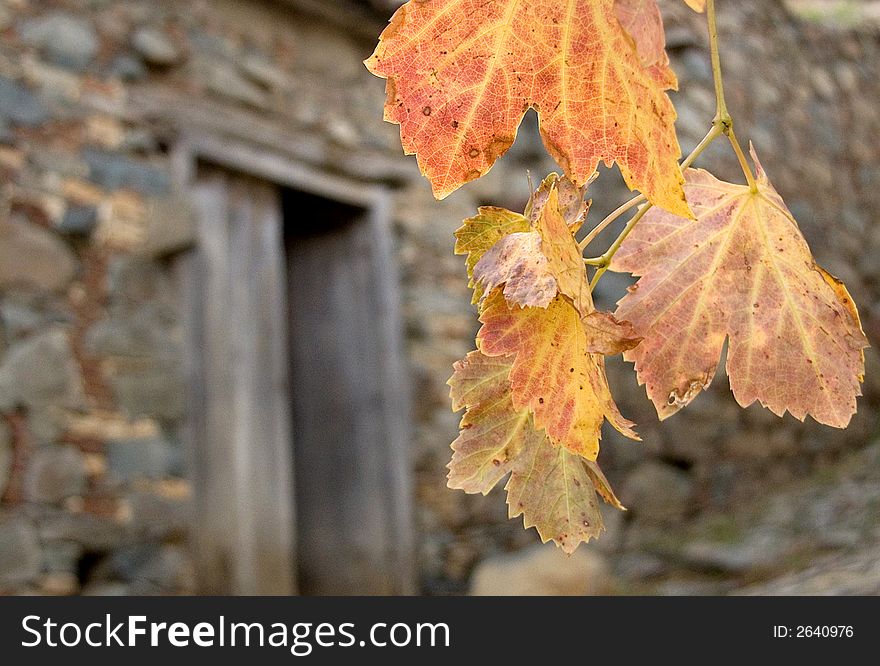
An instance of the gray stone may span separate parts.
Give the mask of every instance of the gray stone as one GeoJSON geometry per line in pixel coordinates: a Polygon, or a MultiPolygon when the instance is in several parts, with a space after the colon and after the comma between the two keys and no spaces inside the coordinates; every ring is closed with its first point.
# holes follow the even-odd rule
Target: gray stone
{"type": "Polygon", "coordinates": [[[191,514],[189,502],[143,491],[133,493],[128,497],[131,508],[132,517],[131,530],[136,534],[140,541],[151,541],[176,540],[186,538],[190,528],[191,514]]]}
{"type": "Polygon", "coordinates": [[[0,144],[11,145],[14,140],[14,136],[11,130],[11,126],[7,120],[7,119],[0,115],[0,144]]]}
{"type": "Polygon", "coordinates": [[[189,198],[177,196],[175,197],[151,198],[147,204],[147,214],[145,226],[145,241],[139,252],[149,256],[160,257],[179,251],[193,245],[196,237],[196,215],[189,198]]]}
{"type": "Polygon", "coordinates": [[[130,417],[152,416],[169,421],[179,420],[184,415],[185,393],[185,385],[181,363],[176,359],[153,359],[149,365],[137,364],[119,368],[108,380],[120,409],[130,417]]]}
{"type": "Polygon", "coordinates": [[[41,550],[37,532],[33,525],[20,518],[0,518],[0,592],[30,583],[39,576],[42,560],[41,550]]]}
{"type": "Polygon", "coordinates": [[[614,571],[619,577],[628,580],[644,580],[658,577],[668,573],[670,568],[668,564],[661,558],[653,554],[635,551],[624,554],[614,559],[614,571]]]}
{"type": "Polygon", "coordinates": [[[96,208],[92,206],[70,206],[66,211],[64,216],[57,229],[61,233],[68,236],[85,237],[90,236],[97,224],[98,217],[96,208]]]}
{"type": "Polygon", "coordinates": [[[153,153],[158,151],[158,142],[156,137],[153,132],[146,128],[133,128],[126,131],[119,149],[126,151],[137,153],[153,153]]]}
{"type": "Polygon", "coordinates": [[[109,74],[126,82],[134,82],[139,81],[147,77],[148,73],[146,68],[143,63],[139,59],[127,54],[123,54],[116,57],[111,64],[109,70],[109,74]]]}
{"type": "Polygon", "coordinates": [[[204,77],[208,90],[215,94],[233,101],[257,108],[262,108],[266,106],[268,98],[264,90],[243,76],[231,63],[212,61],[204,69],[204,77]]]}
{"type": "Polygon", "coordinates": [[[612,587],[610,571],[603,557],[595,552],[582,547],[569,556],[553,545],[536,545],[515,554],[498,556],[486,559],[477,566],[471,578],[470,594],[474,596],[582,596],[608,593],[612,587]]]}
{"type": "Polygon", "coordinates": [[[0,318],[7,342],[10,343],[17,339],[27,336],[41,328],[45,327],[51,323],[52,317],[45,312],[37,301],[20,292],[15,292],[0,301],[0,318]]]}
{"type": "Polygon", "coordinates": [[[56,504],[69,497],[82,495],[86,487],[86,470],[83,454],[73,446],[53,446],[39,448],[29,462],[25,477],[25,497],[30,501],[39,503],[56,504]]]}
{"type": "Polygon", "coordinates": [[[79,368],[74,359],[66,333],[58,328],[53,328],[16,343],[11,347],[0,365],[0,409],[9,409],[19,404],[34,408],[53,406],[78,407],[82,401],[82,383],[79,368]]]}
{"type": "Polygon", "coordinates": [[[778,596],[880,596],[880,546],[875,545],[850,554],[843,555],[837,554],[828,556],[813,562],[807,569],[798,572],[786,574],[768,582],[751,585],[734,592],[739,595],[778,596]]]}
{"type": "Polygon", "coordinates": [[[13,125],[29,127],[39,125],[47,121],[50,116],[48,108],[36,95],[22,85],[0,75],[0,118],[4,118],[13,125]]]}
{"type": "Polygon", "coordinates": [[[83,70],[91,63],[99,48],[98,38],[93,27],[89,22],[69,14],[58,12],[26,20],[20,25],[19,34],[25,43],[40,50],[48,61],[54,64],[74,70],[83,70]]]}
{"type": "Polygon", "coordinates": [[[693,483],[688,474],[680,470],[656,461],[643,461],[625,481],[622,500],[638,518],[652,521],[677,520],[683,517],[690,508],[693,492],[693,483]]]}
{"type": "Polygon", "coordinates": [[[195,573],[188,554],[180,547],[173,545],[165,545],[158,549],[134,574],[131,581],[131,593],[136,596],[192,592],[195,587],[195,573]]]}
{"type": "Polygon", "coordinates": [[[57,405],[38,405],[34,404],[28,408],[28,425],[31,434],[37,442],[48,443],[55,442],[64,432],[68,423],[68,414],[66,409],[57,405]]]}
{"type": "Polygon", "coordinates": [[[84,550],[80,544],[68,541],[54,541],[43,544],[43,570],[50,572],[65,572],[76,573],[80,560],[83,556],[84,550]]]}
{"type": "Polygon", "coordinates": [[[286,72],[281,69],[261,56],[254,54],[250,54],[243,57],[240,64],[244,73],[251,79],[267,88],[275,88],[281,86],[288,81],[289,77],[286,72]]]}
{"type": "Polygon", "coordinates": [[[114,190],[128,188],[145,195],[162,195],[169,191],[170,183],[168,173],[150,164],[133,159],[123,154],[91,148],[86,148],[83,152],[83,157],[89,166],[89,177],[91,181],[108,190],[114,190]]]}
{"type": "Polygon", "coordinates": [[[164,296],[173,291],[173,285],[169,277],[158,262],[146,257],[117,256],[110,260],[108,274],[108,288],[113,305],[122,307],[126,309],[139,306],[147,301],[156,299],[162,300],[164,296]]]}
{"type": "Polygon", "coordinates": [[[10,430],[5,421],[0,416],[0,497],[4,494],[9,481],[12,468],[13,458],[12,439],[10,430]]]}
{"type": "Polygon", "coordinates": [[[159,544],[141,543],[122,548],[110,554],[94,567],[90,574],[90,582],[104,580],[122,581],[127,583],[132,581],[150,560],[155,557],[160,549],[159,544]]]}
{"type": "Polygon", "coordinates": [[[110,473],[116,478],[123,481],[129,481],[139,478],[159,479],[167,476],[180,467],[178,451],[166,440],[158,438],[137,440],[121,440],[107,442],[107,448],[108,462],[110,473]]]}
{"type": "Polygon", "coordinates": [[[178,63],[182,60],[181,52],[164,32],[150,27],[141,27],[134,32],[131,42],[136,52],[149,64],[162,67],[167,67],[178,63]]]}
{"type": "Polygon", "coordinates": [[[69,248],[54,234],[34,225],[22,221],[0,222],[0,291],[15,286],[33,287],[48,291],[57,291],[65,288],[73,278],[78,268],[77,260],[69,248]]]}
{"type": "Polygon", "coordinates": [[[121,309],[110,318],[96,323],[87,333],[86,346],[91,355],[139,358],[167,358],[176,352],[177,345],[171,333],[175,320],[175,313],[168,307],[156,302],[149,302],[139,308],[121,309]]]}
{"type": "Polygon", "coordinates": [[[104,597],[127,596],[131,596],[131,591],[128,585],[123,583],[109,582],[97,582],[91,583],[84,586],[81,591],[81,596],[95,596],[104,597]]]}
{"type": "Polygon", "coordinates": [[[85,513],[71,513],[51,508],[37,517],[37,525],[40,538],[44,541],[68,541],[82,546],[86,551],[101,552],[112,550],[133,542],[133,536],[126,526],[110,519],[85,513]]]}
{"type": "Polygon", "coordinates": [[[778,568],[784,563],[786,557],[792,554],[795,545],[790,536],[778,530],[761,527],[753,529],[738,540],[728,543],[722,543],[707,541],[697,541],[686,545],[682,553],[684,559],[691,567],[739,574],[756,571],[778,568]]]}

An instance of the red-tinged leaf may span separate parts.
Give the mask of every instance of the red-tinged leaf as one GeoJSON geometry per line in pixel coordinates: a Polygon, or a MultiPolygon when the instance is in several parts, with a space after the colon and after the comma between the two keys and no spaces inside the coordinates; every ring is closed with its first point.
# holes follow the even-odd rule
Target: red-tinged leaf
{"type": "Polygon", "coordinates": [[[482,256],[473,269],[474,280],[483,287],[483,294],[488,293],[498,286],[503,285],[504,295],[508,302],[523,306],[546,307],[558,292],[568,296],[585,315],[593,310],[585,267],[580,250],[559,206],[558,193],[554,185],[548,192],[545,204],[536,213],[531,232],[510,234],[500,240],[482,256]]]}
{"type": "Polygon", "coordinates": [[[500,356],[492,358],[475,351],[456,364],[454,373],[449,382],[454,409],[467,408],[461,423],[461,434],[452,446],[454,452],[449,468],[448,485],[472,493],[487,493],[505,474],[511,474],[507,487],[510,517],[523,516],[525,527],[536,527],[543,542],[552,540],[569,554],[581,543],[598,536],[604,526],[597,499],[597,493],[616,508],[623,509],[597,464],[580,458],[553,444],[544,432],[535,429],[532,417],[527,409],[518,410],[513,406],[508,379],[513,361],[511,357],[500,356]]]}
{"type": "Polygon", "coordinates": [[[546,438],[546,434],[535,430],[528,410],[516,410],[512,402],[508,378],[512,363],[509,357],[492,358],[475,351],[454,365],[454,374],[449,381],[453,411],[468,408],[461,421],[459,437],[452,443],[453,456],[449,466],[448,484],[450,488],[460,489],[466,492],[487,494],[511,469],[514,462],[524,448],[533,448],[536,443],[546,438]]]}
{"type": "Polygon", "coordinates": [[[656,0],[615,0],[615,12],[621,24],[634,41],[643,66],[649,71],[659,85],[665,89],[677,89],[678,85],[677,77],[671,69],[666,48],[665,32],[661,13],[656,0]]]}
{"type": "Polygon", "coordinates": [[[510,519],[522,515],[525,528],[535,527],[543,542],[552,540],[567,553],[572,553],[580,543],[596,538],[605,529],[592,477],[588,474],[583,459],[562,448],[554,446],[546,439],[542,442],[524,451],[506,486],[510,519]]]}
{"type": "Polygon", "coordinates": [[[495,290],[489,297],[481,317],[482,326],[477,337],[478,348],[488,356],[514,356],[515,360],[509,377],[515,409],[527,408],[533,413],[536,427],[546,430],[552,441],[589,460],[595,460],[598,453],[602,421],[606,419],[625,436],[637,439],[632,423],[621,416],[612,398],[605,374],[603,355],[589,353],[587,336],[578,311],[569,299],[558,294],[546,308],[510,306],[499,290],[495,290]]]}
{"type": "Polygon", "coordinates": [[[642,276],[619,304],[617,315],[630,321],[644,342],[624,356],[635,363],[636,370],[661,418],[666,418],[686,405],[712,381],[726,337],[730,338],[727,367],[731,388],[740,405],[747,406],[756,400],[781,417],[787,410],[802,421],[808,414],[821,423],[845,428],[855,411],[864,369],[863,349],[868,346],[854,304],[844,285],[817,266],[789,210],[766,176],[753,153],[757,169],[757,190],[720,181],[704,170],[687,171],[687,194],[697,216],[696,223],[658,210],[649,211],[620,248],[610,267],[642,276]]]}
{"type": "Polygon", "coordinates": [[[559,210],[572,234],[576,233],[581,227],[586,219],[591,203],[585,200],[586,193],[589,183],[579,187],[566,178],[552,172],[532,194],[526,207],[524,215],[533,223],[537,221],[546,205],[551,191],[557,191],[559,210]]]}
{"type": "Polygon", "coordinates": [[[483,175],[512,144],[523,116],[529,108],[537,109],[544,144],[576,186],[583,185],[592,177],[600,161],[617,163],[629,187],[642,191],[653,204],[682,215],[691,215],[682,190],[683,178],[678,165],[680,150],[674,129],[675,111],[662,86],[643,65],[633,41],[615,15],[613,0],[413,0],[397,10],[367,65],[372,73],[388,79],[385,119],[400,125],[402,145],[408,154],[416,154],[422,172],[430,179],[435,195],[442,198],[465,183],[483,175]]]}
{"type": "Polygon", "coordinates": [[[634,348],[641,342],[642,338],[638,336],[630,322],[621,322],[610,313],[602,311],[593,311],[581,318],[586,334],[588,352],[606,355],[616,355],[634,348]]]}
{"type": "Polygon", "coordinates": [[[474,278],[485,296],[495,288],[502,284],[504,297],[509,302],[523,306],[546,307],[558,293],[557,281],[547,258],[542,251],[542,239],[538,232],[510,234],[498,241],[474,267],[474,278]]]}
{"type": "Polygon", "coordinates": [[[530,225],[529,220],[521,214],[495,207],[480,207],[477,216],[466,219],[463,224],[455,233],[456,240],[455,249],[456,254],[467,254],[466,264],[468,273],[470,279],[469,286],[474,289],[473,303],[478,303],[482,296],[484,290],[473,280],[473,271],[474,267],[486,252],[502,238],[510,233],[529,231],[530,225]]]}

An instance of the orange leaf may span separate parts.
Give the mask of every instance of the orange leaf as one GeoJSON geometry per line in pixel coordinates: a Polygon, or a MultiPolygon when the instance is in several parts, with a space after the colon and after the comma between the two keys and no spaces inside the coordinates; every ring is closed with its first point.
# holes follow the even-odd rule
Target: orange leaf
{"type": "Polygon", "coordinates": [[[473,269],[473,279],[484,287],[484,293],[491,292],[496,286],[504,285],[504,295],[509,302],[524,306],[546,307],[558,292],[568,296],[583,314],[591,313],[593,306],[581,252],[560,208],[557,188],[553,186],[548,190],[543,207],[533,209],[532,231],[525,233],[513,233],[502,238],[482,256],[473,269]]]}
{"type": "Polygon", "coordinates": [[[474,289],[472,303],[478,303],[483,294],[483,289],[473,280],[473,269],[484,254],[502,238],[507,235],[515,232],[528,231],[530,227],[529,220],[521,214],[512,212],[500,207],[479,207],[478,215],[464,220],[463,226],[455,232],[456,241],[455,248],[455,253],[460,255],[467,254],[466,264],[468,273],[470,279],[469,286],[474,289]]]}
{"type": "Polygon", "coordinates": [[[543,143],[576,185],[584,185],[594,173],[600,161],[617,162],[628,186],[642,191],[653,204],[682,215],[690,215],[683,191],[683,178],[678,163],[680,150],[673,126],[676,115],[668,96],[642,63],[633,41],[616,18],[613,0],[411,0],[394,14],[373,55],[365,63],[372,73],[388,79],[385,120],[400,124],[402,145],[408,154],[416,154],[422,172],[430,179],[435,195],[441,198],[488,171],[513,142],[521,119],[529,107],[538,110],[543,143]]]}
{"type": "Polygon", "coordinates": [[[557,295],[546,308],[510,306],[504,299],[499,289],[489,295],[481,318],[482,326],[477,337],[478,348],[487,356],[514,356],[510,379],[514,408],[519,409],[527,408],[533,413],[536,427],[546,430],[552,441],[589,460],[595,460],[598,453],[602,422],[606,419],[625,436],[637,439],[632,423],[621,416],[612,398],[605,374],[603,355],[589,353],[589,341],[578,310],[565,296],[557,295]]]}
{"type": "Polygon", "coordinates": [[[656,0],[615,0],[615,12],[621,24],[634,41],[643,66],[649,71],[659,85],[665,89],[677,89],[678,84],[677,78],[671,68],[666,49],[665,33],[661,13],[656,0]]]}
{"type": "Polygon", "coordinates": [[[468,408],[460,423],[461,433],[452,445],[454,453],[449,465],[448,486],[468,492],[487,494],[510,470],[524,448],[532,448],[546,438],[546,434],[535,430],[528,410],[516,410],[512,402],[508,378],[511,367],[510,357],[491,358],[475,351],[454,365],[454,373],[449,382],[453,411],[468,408]]]}
{"type": "Polygon", "coordinates": [[[543,541],[553,540],[569,554],[581,543],[598,536],[604,526],[596,497],[597,493],[616,508],[623,509],[596,463],[583,460],[552,444],[545,433],[535,429],[532,417],[526,408],[518,410],[513,406],[508,379],[512,365],[512,357],[502,356],[492,358],[475,351],[455,364],[455,372],[449,382],[454,409],[467,408],[461,422],[461,434],[452,446],[454,453],[449,466],[448,486],[472,493],[488,493],[507,473],[511,474],[507,487],[510,518],[523,514],[525,527],[536,527],[543,541]]]}
{"type": "Polygon", "coordinates": [[[555,173],[550,173],[542,182],[538,189],[533,192],[526,207],[525,216],[533,223],[537,222],[547,202],[551,191],[557,191],[559,209],[572,234],[576,233],[583,225],[592,202],[585,200],[586,191],[589,183],[579,187],[564,177],[560,177],[555,173]]]}
{"type": "Polygon", "coordinates": [[[844,285],[817,266],[797,224],[764,173],[753,151],[758,176],[757,193],[744,186],[720,181],[704,170],[688,170],[686,192],[697,216],[696,223],[658,210],[650,210],[615,255],[611,268],[642,276],[618,305],[617,315],[630,321],[645,341],[624,356],[635,363],[637,374],[662,419],[688,404],[713,378],[726,337],[730,339],[727,366],[732,391],[740,405],[747,406],[756,400],[781,417],[787,410],[802,421],[808,414],[821,423],[844,428],[855,411],[864,369],[863,349],[868,346],[854,305],[844,285]]]}

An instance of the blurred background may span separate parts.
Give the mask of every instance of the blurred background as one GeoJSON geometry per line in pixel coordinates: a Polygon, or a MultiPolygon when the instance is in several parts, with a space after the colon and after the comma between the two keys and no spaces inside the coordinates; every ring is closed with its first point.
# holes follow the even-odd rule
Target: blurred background
{"type": "MultiPolygon", "coordinates": [[[[864,396],[850,428],[840,431],[736,405],[723,374],[687,409],[661,425],[628,365],[612,359],[609,377],[623,414],[638,422],[644,443],[628,443],[609,431],[603,441],[603,466],[629,512],[604,511],[608,532],[569,558],[508,517],[501,488],[483,498],[445,489],[445,468],[458,427],[445,386],[453,362],[472,348],[477,325],[461,258],[453,255],[453,232],[479,205],[492,203],[521,211],[533,180],[557,168],[545,155],[530,112],[515,145],[489,175],[437,203],[411,157],[402,156],[396,127],[382,122],[384,86],[361,65],[396,5],[392,0],[0,0],[0,594],[297,594],[569,594],[880,593],[880,371],[876,351],[868,350],[864,396]]],[[[880,1],[718,1],[727,97],[741,138],[754,140],[767,172],[795,215],[821,264],[848,284],[872,343],[880,332],[880,76],[880,1]]],[[[672,0],[663,3],[669,52],[682,89],[673,95],[683,151],[688,152],[710,127],[714,104],[704,19],[672,0]]],[[[591,191],[594,221],[629,197],[617,173],[606,168],[591,191]]],[[[721,141],[699,161],[721,178],[738,179],[737,165],[721,141]]],[[[611,309],[630,279],[609,274],[600,284],[599,306],[611,309]]]]}

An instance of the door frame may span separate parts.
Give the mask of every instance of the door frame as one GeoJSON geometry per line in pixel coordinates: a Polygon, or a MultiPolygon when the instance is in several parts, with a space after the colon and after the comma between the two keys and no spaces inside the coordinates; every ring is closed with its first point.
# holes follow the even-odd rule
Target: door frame
{"type": "MultiPolygon", "coordinates": [[[[379,283],[379,318],[384,328],[382,356],[384,375],[380,380],[385,392],[383,419],[388,429],[389,460],[397,461],[391,472],[393,488],[387,489],[390,520],[395,532],[394,569],[399,573],[396,594],[413,594],[416,590],[413,513],[414,500],[409,449],[411,426],[411,405],[399,292],[400,278],[393,250],[391,218],[392,191],[380,184],[365,183],[319,171],[282,153],[229,137],[195,131],[179,136],[170,152],[175,192],[185,197],[190,195],[196,182],[198,162],[204,162],[283,187],[288,187],[365,209],[375,250],[373,254],[379,283]]],[[[199,352],[200,323],[194,320],[194,304],[200,296],[191,287],[184,292],[184,322],[187,354],[184,368],[189,386],[189,405],[181,435],[187,454],[195,494],[192,521],[192,539],[196,568],[199,572],[211,554],[199,551],[200,531],[209,520],[212,508],[198,501],[210,493],[210,485],[216,481],[198,474],[198,467],[205,452],[195,412],[200,409],[201,387],[205,381],[204,360],[199,352]]],[[[289,545],[289,571],[279,572],[279,578],[291,581],[290,585],[277,590],[282,594],[296,593],[296,555],[295,495],[293,481],[293,445],[288,440],[286,450],[273,452],[277,460],[290,459],[289,482],[274,491],[278,500],[275,541],[289,545]]],[[[193,247],[177,256],[174,266],[182,284],[193,285],[192,272],[206,259],[199,249],[206,245],[205,225],[196,223],[193,247]]],[[[236,574],[237,580],[229,581],[229,590],[239,594],[256,594],[253,583],[259,563],[243,563],[236,574]]],[[[241,533],[240,526],[229,524],[228,548],[237,548],[248,535],[241,533]]],[[[201,591],[221,593],[216,582],[204,581],[201,591]]],[[[236,452],[236,457],[253,455],[246,449],[236,452]]]]}

